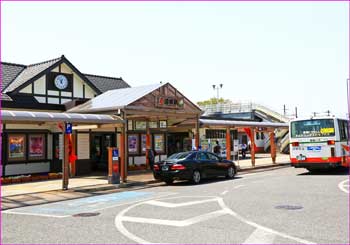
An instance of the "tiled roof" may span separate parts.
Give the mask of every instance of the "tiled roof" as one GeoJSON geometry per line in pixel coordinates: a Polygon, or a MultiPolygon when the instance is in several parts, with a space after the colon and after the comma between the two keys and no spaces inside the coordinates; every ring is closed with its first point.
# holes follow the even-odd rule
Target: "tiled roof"
{"type": "Polygon", "coordinates": [[[1,65],[2,76],[1,87],[0,87],[2,92],[3,88],[7,87],[9,83],[15,79],[25,68],[26,66],[24,65],[8,63],[2,62],[1,65]]]}
{"type": "Polygon", "coordinates": [[[118,78],[102,76],[88,74],[84,74],[85,77],[99,89],[102,93],[107,91],[110,90],[116,89],[127,88],[131,86],[125,82],[122,78],[118,78]]]}
{"type": "Polygon", "coordinates": [[[7,87],[4,87],[3,92],[4,93],[10,92],[14,90],[32,78],[48,68],[56,63],[62,59],[62,56],[58,58],[54,59],[43,62],[37,64],[33,64],[25,67],[25,69],[17,76],[13,82],[9,83],[7,87]]]}

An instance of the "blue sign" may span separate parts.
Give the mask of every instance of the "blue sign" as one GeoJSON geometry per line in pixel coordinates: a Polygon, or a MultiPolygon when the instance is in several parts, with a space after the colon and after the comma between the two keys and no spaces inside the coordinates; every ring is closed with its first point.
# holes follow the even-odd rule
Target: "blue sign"
{"type": "Polygon", "coordinates": [[[68,134],[72,134],[72,124],[70,123],[66,123],[65,126],[65,133],[68,134]]]}
{"type": "Polygon", "coordinates": [[[119,153],[118,149],[113,149],[112,152],[112,160],[118,160],[119,158],[119,153]]]}
{"type": "Polygon", "coordinates": [[[309,151],[321,151],[321,146],[308,146],[307,149],[309,151]]]}

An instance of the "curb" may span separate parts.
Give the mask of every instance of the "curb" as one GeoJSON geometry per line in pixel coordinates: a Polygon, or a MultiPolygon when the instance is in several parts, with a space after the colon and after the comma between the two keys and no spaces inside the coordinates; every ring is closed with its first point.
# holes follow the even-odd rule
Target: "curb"
{"type": "Polygon", "coordinates": [[[238,166],[237,172],[243,172],[255,170],[271,168],[274,169],[272,168],[279,167],[289,166],[292,164],[288,162],[289,163],[278,163],[271,165],[255,166],[255,167],[239,168],[238,166]]]}

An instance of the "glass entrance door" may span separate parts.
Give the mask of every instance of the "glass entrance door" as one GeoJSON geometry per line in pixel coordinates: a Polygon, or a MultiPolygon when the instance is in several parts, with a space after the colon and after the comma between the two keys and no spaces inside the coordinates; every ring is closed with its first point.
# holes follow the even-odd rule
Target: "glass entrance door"
{"type": "Polygon", "coordinates": [[[92,134],[91,147],[91,160],[95,163],[93,167],[96,170],[102,170],[104,171],[108,169],[108,147],[112,147],[115,146],[115,138],[114,134],[110,133],[101,133],[97,134],[92,134]]]}

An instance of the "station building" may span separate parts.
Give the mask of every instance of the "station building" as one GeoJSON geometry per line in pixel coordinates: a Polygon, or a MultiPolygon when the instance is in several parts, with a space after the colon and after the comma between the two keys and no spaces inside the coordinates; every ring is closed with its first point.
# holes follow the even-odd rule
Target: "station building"
{"type": "MultiPolygon", "coordinates": [[[[265,133],[273,133],[274,128],[288,126],[280,123],[259,122],[255,120],[241,120],[213,117],[209,118],[201,117],[203,110],[190,100],[170,83],[163,83],[132,87],[121,78],[101,76],[81,73],[65,56],[35,64],[24,65],[2,62],[1,96],[2,116],[6,112],[6,119],[1,122],[2,150],[1,157],[2,167],[1,172],[2,176],[56,172],[62,172],[64,152],[66,146],[62,122],[73,122],[73,132],[70,139],[70,152],[75,158],[70,159],[70,176],[76,176],[89,174],[94,171],[103,171],[107,174],[108,147],[119,147],[122,152],[124,168],[120,168],[126,178],[128,171],[148,168],[147,149],[152,148],[156,153],[156,160],[162,160],[172,153],[201,148],[208,149],[216,139],[223,138],[227,157],[231,160],[234,153],[233,141],[241,130],[250,129],[255,136],[255,131],[262,127],[265,133]]],[[[252,145],[256,145],[253,136],[252,145]]],[[[271,152],[276,150],[272,147],[271,152]]]]}

